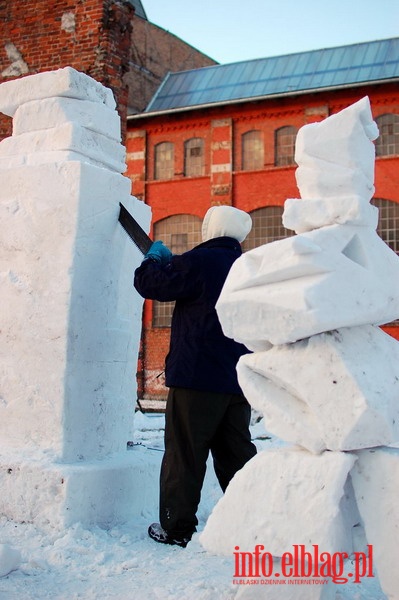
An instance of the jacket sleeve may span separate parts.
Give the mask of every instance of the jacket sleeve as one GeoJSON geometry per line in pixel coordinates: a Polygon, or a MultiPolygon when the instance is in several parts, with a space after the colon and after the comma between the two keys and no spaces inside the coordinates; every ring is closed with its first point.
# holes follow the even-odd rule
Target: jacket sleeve
{"type": "Polygon", "coordinates": [[[136,269],[134,277],[134,286],[140,295],[145,298],[161,301],[170,301],[193,298],[200,293],[201,287],[199,273],[195,266],[194,261],[186,254],[178,256],[173,256],[171,261],[165,266],[151,260],[144,260],[140,266],[136,269]]]}

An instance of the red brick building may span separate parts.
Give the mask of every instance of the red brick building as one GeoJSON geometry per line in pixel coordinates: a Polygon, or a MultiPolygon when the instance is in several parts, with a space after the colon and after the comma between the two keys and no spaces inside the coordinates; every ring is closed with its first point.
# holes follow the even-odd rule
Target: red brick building
{"type": "MultiPolygon", "coordinates": [[[[254,228],[243,250],[292,234],[281,226],[281,216],[285,199],[300,197],[295,180],[294,145],[297,130],[304,124],[324,119],[367,95],[370,99],[373,113],[380,129],[380,136],[376,144],[375,202],[380,208],[379,234],[395,251],[399,249],[399,38],[363,44],[199,69],[183,73],[173,73],[166,78],[145,113],[129,117],[127,129],[128,173],[132,180],[133,193],[152,207],[152,236],[162,240],[177,254],[200,242],[201,220],[209,207],[216,204],[229,204],[250,212],[254,221],[254,228]]],[[[168,350],[171,305],[146,301],[144,313],[143,351],[138,373],[140,396],[147,399],[165,398],[166,392],[163,383],[164,358],[168,350]]],[[[394,325],[389,331],[397,337],[394,325]]]]}
{"type": "MultiPolygon", "coordinates": [[[[215,64],[214,61],[175,36],[148,21],[141,0],[27,0],[23,2],[11,0],[0,0],[0,83],[18,77],[70,66],[93,77],[114,91],[124,133],[127,114],[143,111],[167,72],[200,67],[215,64]]],[[[0,114],[0,140],[11,134],[11,119],[0,114]]]]}

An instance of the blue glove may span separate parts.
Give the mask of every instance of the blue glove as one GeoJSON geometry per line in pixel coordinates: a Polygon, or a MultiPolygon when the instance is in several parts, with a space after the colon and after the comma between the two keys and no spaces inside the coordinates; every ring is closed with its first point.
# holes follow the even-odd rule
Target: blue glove
{"type": "Polygon", "coordinates": [[[149,250],[145,256],[145,258],[154,260],[155,261],[162,265],[165,265],[170,262],[171,258],[172,258],[172,254],[168,247],[164,245],[162,241],[155,241],[152,245],[149,250]]]}

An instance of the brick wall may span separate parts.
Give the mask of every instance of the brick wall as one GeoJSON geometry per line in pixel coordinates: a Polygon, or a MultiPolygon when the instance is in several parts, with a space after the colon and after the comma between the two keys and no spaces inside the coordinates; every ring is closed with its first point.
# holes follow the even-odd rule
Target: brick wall
{"type": "MultiPolygon", "coordinates": [[[[2,32],[0,50],[0,83],[17,77],[70,66],[91,76],[113,90],[123,124],[125,128],[128,92],[127,85],[123,83],[123,77],[129,68],[133,10],[132,6],[124,0],[28,0],[24,2],[9,0],[0,0],[0,20],[2,32]]],[[[11,134],[11,120],[3,117],[0,122],[0,139],[11,134]]]]}
{"type": "Polygon", "coordinates": [[[158,88],[168,71],[173,72],[188,70],[217,64],[214,60],[203,54],[176,36],[152,23],[136,16],[133,22],[133,37],[130,56],[130,72],[125,76],[125,80],[129,85],[129,103],[128,114],[135,114],[143,111],[158,88]]]}

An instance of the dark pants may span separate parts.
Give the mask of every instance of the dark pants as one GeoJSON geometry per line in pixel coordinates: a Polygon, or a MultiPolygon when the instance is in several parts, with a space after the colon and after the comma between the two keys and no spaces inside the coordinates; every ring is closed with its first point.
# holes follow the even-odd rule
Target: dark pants
{"type": "Polygon", "coordinates": [[[256,454],[256,448],[251,441],[249,429],[251,411],[250,406],[244,397],[240,395],[212,393],[180,388],[171,388],[168,396],[165,419],[165,452],[161,468],[160,483],[160,523],[167,532],[176,537],[183,537],[194,532],[198,523],[196,515],[206,470],[206,463],[211,450],[216,475],[223,491],[238,470],[256,454]]]}

